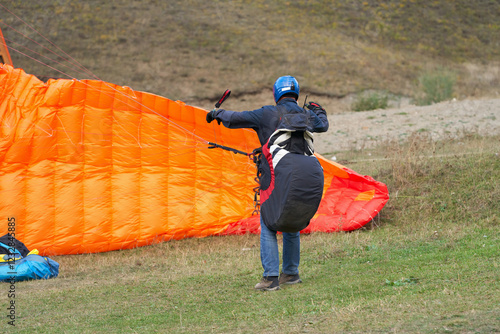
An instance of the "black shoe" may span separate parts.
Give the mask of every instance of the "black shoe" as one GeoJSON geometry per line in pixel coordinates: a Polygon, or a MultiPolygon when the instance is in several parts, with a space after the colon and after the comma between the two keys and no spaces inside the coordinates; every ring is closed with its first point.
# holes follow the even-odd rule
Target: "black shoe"
{"type": "Polygon", "coordinates": [[[290,275],[282,273],[281,274],[279,278],[279,284],[293,284],[302,283],[302,281],[299,276],[299,274],[294,275],[290,275]]]}
{"type": "Polygon", "coordinates": [[[278,276],[266,276],[268,277],[263,277],[261,281],[257,284],[255,285],[255,289],[269,291],[273,291],[278,290],[280,289],[278,276]]]}

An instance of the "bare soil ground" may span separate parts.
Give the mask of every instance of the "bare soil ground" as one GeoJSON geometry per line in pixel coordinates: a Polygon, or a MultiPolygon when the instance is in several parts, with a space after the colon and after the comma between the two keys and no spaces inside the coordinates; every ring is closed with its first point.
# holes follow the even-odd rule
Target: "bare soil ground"
{"type": "Polygon", "coordinates": [[[453,136],[458,138],[466,133],[476,133],[482,136],[496,135],[500,133],[500,99],[485,99],[479,100],[448,101],[428,106],[420,106],[408,105],[390,109],[359,112],[342,112],[338,114],[329,113],[330,128],[327,133],[315,134],[315,148],[317,152],[323,154],[332,153],[336,151],[355,150],[372,147],[384,141],[397,139],[403,141],[415,132],[425,132],[435,139],[453,136]]]}
{"type": "MultiPolygon", "coordinates": [[[[500,134],[500,98],[456,100],[448,101],[428,106],[415,106],[404,100],[393,104],[392,108],[360,112],[349,111],[353,97],[347,97],[343,99],[334,99],[322,97],[308,97],[324,106],[328,113],[330,128],[328,132],[315,134],[315,150],[319,153],[324,155],[333,154],[340,151],[355,150],[370,148],[390,140],[406,140],[412,133],[419,132],[426,133],[436,140],[453,137],[458,138],[466,134],[476,133],[482,136],[487,136],[500,134]]],[[[258,109],[261,105],[273,104],[271,90],[247,97],[237,97],[229,100],[225,103],[224,108],[240,111],[258,109]]],[[[213,108],[213,101],[196,101],[196,105],[208,109],[213,108]]],[[[300,103],[304,102],[301,95],[300,103]]]]}

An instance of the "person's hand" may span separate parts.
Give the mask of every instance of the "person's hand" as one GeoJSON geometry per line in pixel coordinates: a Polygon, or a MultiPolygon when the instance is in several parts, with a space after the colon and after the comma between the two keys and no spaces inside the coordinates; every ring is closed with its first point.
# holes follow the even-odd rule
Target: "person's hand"
{"type": "Polygon", "coordinates": [[[320,111],[325,112],[325,110],[322,106],[315,102],[310,101],[306,106],[308,109],[316,113],[318,113],[320,111]]]}
{"type": "Polygon", "coordinates": [[[206,119],[207,123],[211,123],[213,120],[217,120],[217,121],[220,126],[221,121],[220,120],[216,118],[215,114],[216,110],[215,109],[213,110],[208,113],[207,114],[206,119]]]}

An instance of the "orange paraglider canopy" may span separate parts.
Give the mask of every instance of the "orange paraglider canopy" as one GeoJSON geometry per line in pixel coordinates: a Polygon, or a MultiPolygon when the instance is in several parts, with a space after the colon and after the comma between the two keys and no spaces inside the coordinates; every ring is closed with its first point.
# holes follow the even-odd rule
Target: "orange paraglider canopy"
{"type": "MultiPolygon", "coordinates": [[[[0,225],[0,235],[8,232],[7,218],[14,218],[14,235],[30,248],[36,248],[45,255],[99,252],[136,247],[172,239],[258,232],[258,216],[252,216],[255,166],[246,156],[219,149],[209,149],[210,140],[248,153],[260,145],[253,130],[231,130],[206,124],[206,111],[177,101],[96,80],[50,80],[45,83],[19,69],[0,64],[0,117],[1,121],[0,158],[0,213],[6,223],[0,225]]],[[[316,215],[305,232],[351,230],[359,228],[371,220],[389,199],[386,185],[318,156],[325,172],[324,198],[316,215]]]]}
{"type": "Polygon", "coordinates": [[[3,36],[2,30],[0,28],[0,64],[2,63],[7,64],[13,66],[13,65],[5,40],[3,36]]]}

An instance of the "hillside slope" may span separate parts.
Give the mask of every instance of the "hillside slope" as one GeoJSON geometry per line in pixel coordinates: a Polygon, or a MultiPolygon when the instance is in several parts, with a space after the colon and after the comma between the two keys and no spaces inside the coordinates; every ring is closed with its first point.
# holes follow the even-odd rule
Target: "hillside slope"
{"type": "MultiPolygon", "coordinates": [[[[497,96],[500,73],[500,27],[497,19],[500,14],[500,3],[496,1],[440,1],[394,0],[354,2],[343,0],[333,2],[324,0],[304,1],[263,0],[219,1],[208,2],[197,0],[169,2],[153,0],[141,1],[58,1],[52,0],[30,1],[13,0],[0,2],[12,13],[5,10],[1,12],[2,29],[9,45],[76,78],[90,78],[89,74],[63,67],[69,64],[33,42],[30,38],[61,53],[30,29],[29,25],[85,66],[103,80],[195,104],[217,97],[223,89],[232,88],[234,101],[269,88],[277,77],[284,74],[291,74],[297,77],[304,91],[314,96],[336,98],[367,89],[385,90],[398,95],[413,96],[421,73],[438,68],[445,68],[456,73],[457,81],[455,96],[460,99],[472,96],[497,96]],[[57,63],[44,59],[41,55],[57,59],[57,63]],[[25,46],[38,53],[29,52],[25,46]]],[[[62,77],[66,76],[12,50],[14,65],[37,75],[62,77]]],[[[245,108],[248,104],[243,102],[235,107],[245,108]]]]}

